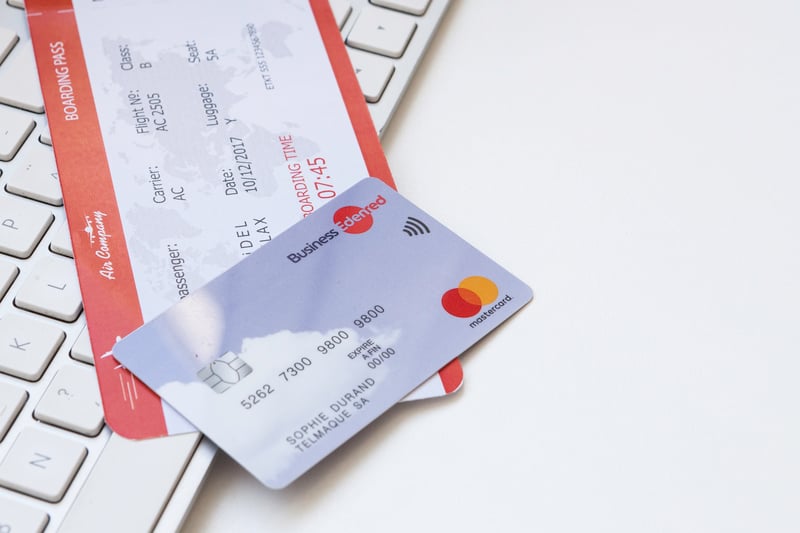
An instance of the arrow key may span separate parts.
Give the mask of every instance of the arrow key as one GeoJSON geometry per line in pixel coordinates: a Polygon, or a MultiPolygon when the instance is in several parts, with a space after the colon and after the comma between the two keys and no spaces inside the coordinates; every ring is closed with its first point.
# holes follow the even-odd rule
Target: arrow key
{"type": "Polygon", "coordinates": [[[346,43],[350,46],[363,50],[394,58],[398,58],[402,56],[416,29],[416,24],[413,17],[381,8],[364,7],[360,15],[346,39],[346,43]]]}
{"type": "Polygon", "coordinates": [[[373,103],[378,102],[394,72],[395,68],[392,64],[392,60],[370,53],[348,48],[348,52],[363,94],[367,102],[373,103]]]}

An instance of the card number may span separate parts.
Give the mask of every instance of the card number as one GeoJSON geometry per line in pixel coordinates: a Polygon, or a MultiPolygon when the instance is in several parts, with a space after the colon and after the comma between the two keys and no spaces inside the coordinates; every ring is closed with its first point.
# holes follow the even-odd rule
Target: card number
{"type": "Polygon", "coordinates": [[[242,406],[246,409],[251,409],[255,404],[259,403],[261,399],[265,399],[266,397],[274,392],[274,390],[272,386],[268,384],[264,384],[263,386],[258,389],[252,394],[248,395],[248,397],[240,402],[242,406]]]}
{"type": "Polygon", "coordinates": [[[384,308],[380,305],[375,305],[368,310],[358,318],[353,321],[354,325],[359,328],[362,328],[366,325],[370,323],[384,313],[384,308]]]}

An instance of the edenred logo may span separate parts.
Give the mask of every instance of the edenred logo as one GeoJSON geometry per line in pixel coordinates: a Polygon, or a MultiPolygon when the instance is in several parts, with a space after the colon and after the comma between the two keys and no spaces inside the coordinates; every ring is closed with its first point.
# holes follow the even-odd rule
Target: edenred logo
{"type": "Polygon", "coordinates": [[[373,218],[372,213],[388,202],[379,194],[376,199],[363,207],[353,206],[345,206],[340,208],[334,213],[333,220],[338,227],[345,232],[351,234],[359,234],[367,231],[373,226],[373,218]]]}
{"type": "Polygon", "coordinates": [[[467,318],[475,316],[481,311],[482,307],[493,302],[497,299],[499,292],[495,283],[491,280],[482,276],[470,276],[462,280],[457,287],[449,290],[444,293],[441,299],[442,306],[447,312],[453,316],[461,318],[467,318]]]}

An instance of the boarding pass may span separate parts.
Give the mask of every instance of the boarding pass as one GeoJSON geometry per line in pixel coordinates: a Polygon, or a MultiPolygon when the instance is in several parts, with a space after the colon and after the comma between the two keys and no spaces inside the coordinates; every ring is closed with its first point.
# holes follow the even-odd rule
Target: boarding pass
{"type": "MultiPolygon", "coordinates": [[[[243,0],[223,4],[206,0],[27,0],[28,16],[57,162],[106,419],[112,428],[126,437],[144,438],[194,429],[116,361],[110,349],[116,340],[178,301],[338,195],[362,177],[373,175],[392,185],[393,181],[329,6],[326,0],[243,0]]],[[[462,380],[457,361],[436,380],[429,396],[454,391],[462,380]]]]}

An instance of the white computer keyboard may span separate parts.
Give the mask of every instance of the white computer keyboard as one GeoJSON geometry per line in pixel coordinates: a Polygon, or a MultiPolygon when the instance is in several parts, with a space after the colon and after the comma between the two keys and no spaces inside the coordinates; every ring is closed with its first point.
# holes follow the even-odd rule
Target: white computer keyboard
{"type": "Polygon", "coordinates": [[[378,133],[383,133],[409,84],[420,61],[437,30],[450,0],[329,0],[343,36],[354,68],[378,133]]]}
{"type": "MultiPolygon", "coordinates": [[[[117,490],[103,490],[105,481],[116,479],[114,462],[140,468],[133,460],[126,461],[126,445],[115,445],[113,463],[109,458],[93,468],[115,440],[104,423],[65,218],[61,194],[21,0],[0,1],[0,215],[0,533],[54,530],[66,519],[79,531],[85,513],[115,512],[106,499],[121,498],[117,490]],[[92,497],[80,498],[81,488],[92,485],[89,477],[103,475],[103,483],[95,482],[92,497]]],[[[443,16],[450,0],[329,0],[378,131],[382,132],[391,118],[443,16]]],[[[174,462],[181,463],[162,483],[166,499],[172,492],[197,441],[179,446],[174,462]]],[[[156,502],[153,511],[138,511],[146,530],[157,522],[158,516],[147,518],[145,513],[161,514],[164,504],[156,502]]]]}

